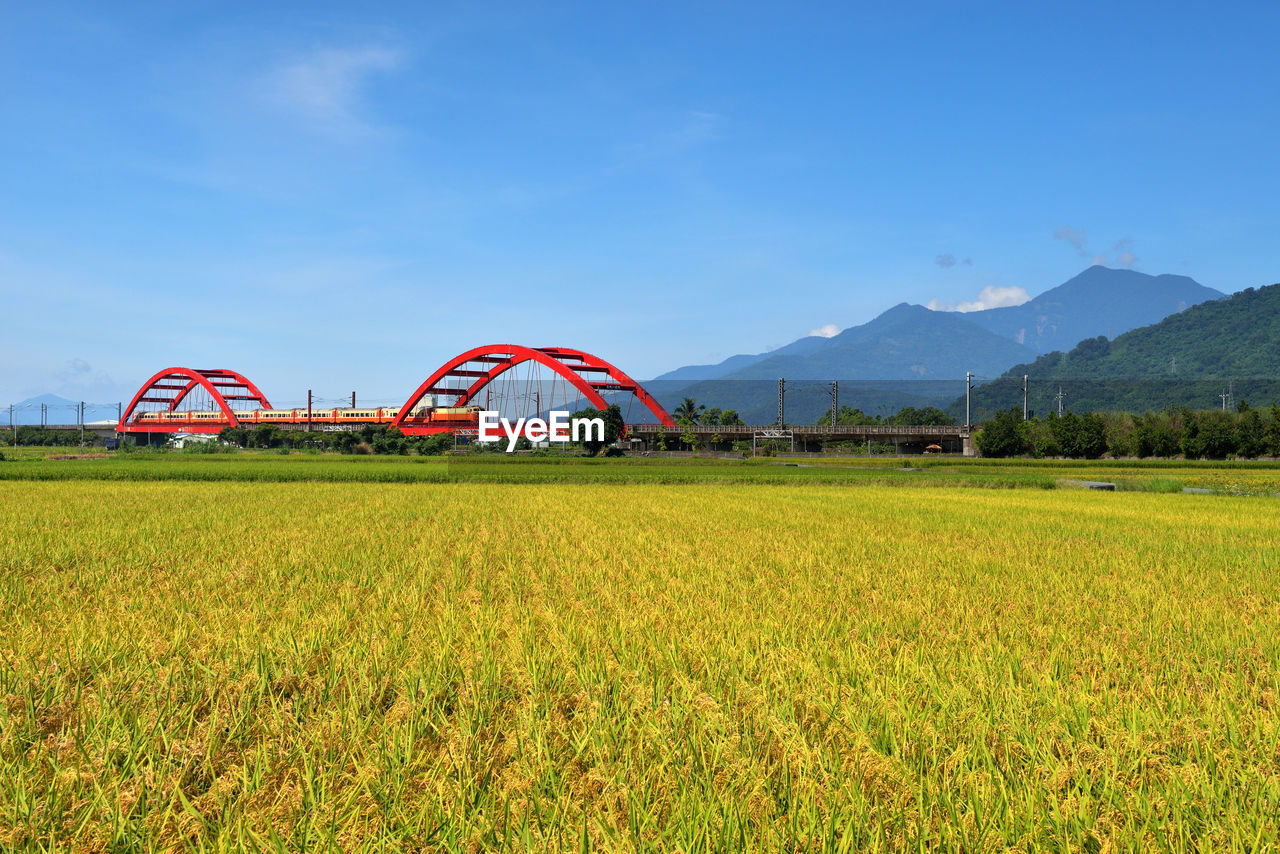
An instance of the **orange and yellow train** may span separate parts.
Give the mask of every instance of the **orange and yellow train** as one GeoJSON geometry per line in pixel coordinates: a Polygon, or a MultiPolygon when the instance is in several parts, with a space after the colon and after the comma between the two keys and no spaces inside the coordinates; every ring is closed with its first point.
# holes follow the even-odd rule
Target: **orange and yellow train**
{"type": "MultiPolygon", "coordinates": [[[[399,408],[353,409],[349,408],[313,409],[309,412],[305,408],[297,409],[284,409],[235,411],[235,417],[241,426],[268,424],[284,426],[312,425],[391,424],[399,415],[399,408]]],[[[176,428],[181,425],[214,425],[232,423],[222,410],[200,411],[136,412],[129,423],[144,425],[160,425],[171,424],[176,428]]],[[[413,410],[408,419],[416,426],[464,427],[477,424],[481,407],[477,406],[423,408],[413,410]]]]}

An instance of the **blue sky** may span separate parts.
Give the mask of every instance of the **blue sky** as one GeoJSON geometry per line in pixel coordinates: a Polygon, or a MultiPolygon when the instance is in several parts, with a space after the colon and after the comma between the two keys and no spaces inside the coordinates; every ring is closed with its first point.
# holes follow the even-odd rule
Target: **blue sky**
{"type": "Polygon", "coordinates": [[[1280,15],[1272,4],[1137,4],[1039,3],[791,4],[74,4],[5,4],[0,41],[0,280],[5,318],[0,353],[0,403],[42,392],[102,401],[126,398],[149,373],[172,364],[240,369],[281,402],[315,394],[400,402],[432,368],[459,351],[484,342],[569,345],[598,353],[638,377],[784,344],[817,328],[855,326],[900,301],[952,305],[1021,287],[1036,295],[1098,260],[1154,273],[1182,273],[1225,292],[1280,281],[1275,249],[1280,223],[1275,41],[1280,15]]]}

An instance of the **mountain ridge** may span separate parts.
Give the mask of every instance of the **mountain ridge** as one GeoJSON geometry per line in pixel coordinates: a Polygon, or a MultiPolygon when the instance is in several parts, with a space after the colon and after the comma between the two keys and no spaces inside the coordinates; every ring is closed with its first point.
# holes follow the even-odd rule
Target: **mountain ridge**
{"type": "Polygon", "coordinates": [[[775,350],[757,354],[737,354],[714,365],[683,366],[654,378],[669,383],[689,383],[719,379],[775,378],[779,376],[874,379],[914,379],[943,376],[938,365],[939,347],[965,358],[952,371],[999,375],[1014,361],[1029,361],[1028,355],[1052,351],[1052,345],[1073,346],[1079,341],[1102,334],[1112,336],[1156,322],[1179,311],[1226,295],[1185,276],[1169,274],[1150,275],[1136,271],[1095,265],[1020,305],[964,313],[935,311],[903,301],[868,322],[847,328],[829,338],[808,335],[775,350]],[[895,338],[880,341],[894,362],[867,363],[865,353],[876,333],[892,323],[901,336],[913,340],[915,349],[903,348],[895,338]],[[964,319],[966,325],[932,320],[929,315],[964,319]],[[918,328],[909,330],[899,322],[909,316],[918,328]],[[848,344],[858,338],[863,354],[848,344]]]}
{"type": "MultiPolygon", "coordinates": [[[[1031,377],[1031,410],[1044,412],[1057,406],[1052,397],[1061,389],[1066,407],[1075,411],[1101,410],[1146,411],[1181,405],[1200,410],[1244,399],[1260,405],[1280,398],[1280,284],[1248,288],[1224,298],[1196,305],[1153,324],[1133,329],[1110,340],[1103,335],[1084,339],[1068,351],[1053,351],[1027,363],[1014,365],[990,383],[974,389],[973,409],[981,418],[1021,401],[1022,376],[1031,377]]],[[[953,412],[963,401],[952,403],[953,412]]]]}

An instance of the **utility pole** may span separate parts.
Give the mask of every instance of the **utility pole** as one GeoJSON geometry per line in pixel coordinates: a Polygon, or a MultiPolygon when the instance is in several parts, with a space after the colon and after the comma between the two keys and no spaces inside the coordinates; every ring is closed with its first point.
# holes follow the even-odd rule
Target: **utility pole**
{"type": "Polygon", "coordinates": [[[352,390],[351,397],[351,409],[355,410],[356,404],[356,392],[352,390]]]}
{"type": "Polygon", "coordinates": [[[80,448],[83,449],[84,445],[84,418],[85,404],[82,400],[79,404],[79,416],[80,438],[80,448]]]}
{"type": "Polygon", "coordinates": [[[307,397],[307,432],[310,432],[312,428],[312,390],[308,388],[307,397]]]}
{"type": "Polygon", "coordinates": [[[11,427],[13,434],[13,445],[16,454],[17,444],[17,433],[16,424],[14,416],[14,404],[9,404],[9,415],[11,427]]]}
{"type": "Polygon", "coordinates": [[[966,372],[966,429],[971,431],[971,395],[973,372],[966,372]]]}
{"type": "Polygon", "coordinates": [[[833,381],[831,385],[832,412],[831,417],[831,425],[834,429],[838,423],[838,381],[833,381]]]}
{"type": "Polygon", "coordinates": [[[784,412],[785,379],[779,377],[778,386],[778,424],[780,427],[785,425],[784,412]]]}
{"type": "Polygon", "coordinates": [[[41,403],[41,427],[43,428],[47,427],[47,404],[41,403]]]}
{"type": "Polygon", "coordinates": [[[1023,380],[1024,403],[1023,408],[1023,420],[1028,421],[1028,396],[1029,386],[1028,382],[1029,378],[1028,375],[1024,375],[1023,380]]]}
{"type": "Polygon", "coordinates": [[[1058,417],[1061,418],[1063,414],[1063,400],[1066,395],[1062,390],[1060,385],[1058,392],[1055,396],[1055,399],[1057,403],[1057,409],[1058,417]]]}

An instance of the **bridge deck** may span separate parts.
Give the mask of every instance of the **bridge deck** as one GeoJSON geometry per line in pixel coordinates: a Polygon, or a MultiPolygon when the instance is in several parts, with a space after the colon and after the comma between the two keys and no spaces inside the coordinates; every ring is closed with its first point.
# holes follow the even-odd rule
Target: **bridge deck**
{"type": "Polygon", "coordinates": [[[718,436],[727,440],[750,439],[763,433],[775,431],[788,431],[798,439],[879,439],[887,441],[917,441],[925,439],[946,439],[963,440],[969,438],[970,432],[965,426],[945,425],[839,425],[834,427],[813,425],[737,425],[733,426],[703,425],[668,427],[657,424],[629,424],[628,433],[638,438],[648,438],[664,433],[669,437],[677,437],[689,430],[698,437],[718,436]]]}

